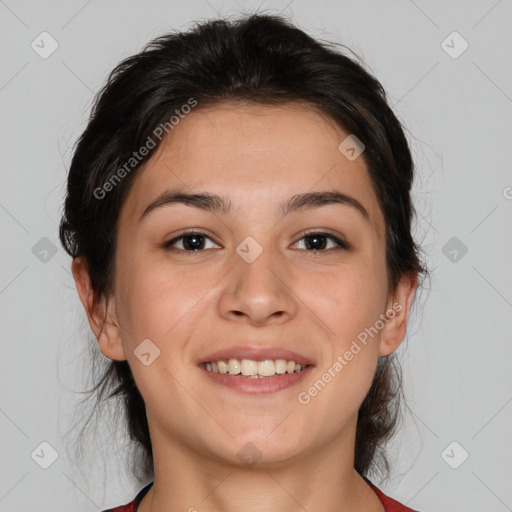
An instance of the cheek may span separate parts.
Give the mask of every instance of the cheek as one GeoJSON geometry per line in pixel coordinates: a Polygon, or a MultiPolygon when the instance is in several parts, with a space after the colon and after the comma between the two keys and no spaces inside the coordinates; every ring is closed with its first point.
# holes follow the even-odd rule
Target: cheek
{"type": "Polygon", "coordinates": [[[126,329],[135,344],[146,338],[154,339],[157,344],[163,347],[167,340],[172,339],[174,345],[179,339],[174,335],[182,326],[189,325],[198,310],[197,306],[214,286],[218,280],[212,273],[200,271],[198,266],[173,266],[154,257],[151,262],[129,265],[125,263],[121,278],[118,283],[118,292],[116,299],[119,317],[123,319],[126,329]]]}
{"type": "Polygon", "coordinates": [[[180,388],[174,379],[184,383],[189,376],[185,367],[185,349],[200,322],[200,313],[207,303],[207,293],[214,285],[216,280],[205,275],[196,268],[194,277],[191,270],[177,269],[154,261],[151,265],[141,265],[130,269],[125,275],[129,277],[119,286],[119,301],[118,316],[125,321],[122,331],[123,342],[136,381],[146,402],[156,407],[158,403],[179,402],[183,400],[182,407],[186,406],[186,397],[175,391],[180,388]],[[157,350],[150,344],[151,358],[158,354],[148,367],[141,365],[137,359],[137,349],[142,342],[148,339],[157,346],[157,350]],[[169,389],[169,395],[161,391],[162,387],[169,389]],[[173,378],[168,374],[170,368],[173,378]]]}
{"type": "Polygon", "coordinates": [[[381,266],[364,262],[360,264],[354,264],[338,267],[331,272],[317,273],[313,278],[310,274],[302,273],[297,276],[296,287],[302,302],[316,315],[317,319],[321,319],[330,340],[341,350],[362,332],[374,325],[383,311],[386,295],[386,278],[381,266]]]}

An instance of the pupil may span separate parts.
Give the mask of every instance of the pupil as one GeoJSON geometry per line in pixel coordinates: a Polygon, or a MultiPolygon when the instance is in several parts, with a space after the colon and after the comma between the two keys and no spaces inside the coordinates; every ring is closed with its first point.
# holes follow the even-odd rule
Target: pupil
{"type": "Polygon", "coordinates": [[[197,250],[203,248],[204,242],[204,237],[201,235],[189,235],[184,238],[184,245],[185,249],[190,250],[197,250]]]}
{"type": "Polygon", "coordinates": [[[320,249],[325,248],[325,241],[326,237],[323,235],[310,235],[307,237],[308,243],[306,244],[308,249],[316,250],[320,249]]]}

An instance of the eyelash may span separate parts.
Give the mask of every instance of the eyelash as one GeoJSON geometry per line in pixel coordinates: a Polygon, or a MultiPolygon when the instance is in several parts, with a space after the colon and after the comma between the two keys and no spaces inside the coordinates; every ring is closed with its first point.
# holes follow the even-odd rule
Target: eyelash
{"type": "MultiPolygon", "coordinates": [[[[311,230],[303,232],[301,238],[292,245],[296,245],[300,241],[305,238],[317,235],[323,236],[335,243],[338,247],[326,249],[301,249],[315,254],[325,252],[335,249],[336,250],[342,249],[343,250],[347,250],[351,249],[350,244],[327,232],[311,230]]],[[[163,246],[164,249],[174,249],[175,252],[182,253],[195,254],[204,251],[209,249],[200,249],[188,250],[172,247],[176,242],[181,240],[188,236],[199,235],[206,237],[213,241],[211,237],[206,233],[199,230],[192,230],[183,233],[177,237],[164,243],[163,246]]]]}

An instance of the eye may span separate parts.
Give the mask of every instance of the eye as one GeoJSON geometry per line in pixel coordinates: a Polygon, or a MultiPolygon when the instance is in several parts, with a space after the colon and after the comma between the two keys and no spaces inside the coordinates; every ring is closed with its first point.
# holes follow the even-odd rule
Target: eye
{"type": "Polygon", "coordinates": [[[291,247],[293,247],[310,251],[325,251],[331,249],[349,249],[350,245],[346,242],[331,234],[317,231],[311,231],[304,234],[304,236],[291,247]],[[302,247],[295,247],[298,245],[302,245],[302,247]]]}
{"type": "MultiPolygon", "coordinates": [[[[303,237],[291,247],[309,251],[317,251],[324,252],[330,249],[349,249],[350,245],[336,236],[328,233],[317,231],[312,231],[304,234],[303,237]]],[[[185,252],[197,252],[208,249],[221,248],[209,236],[204,233],[197,231],[189,231],[182,234],[165,243],[163,247],[167,249],[172,247],[178,251],[185,252]]]]}
{"type": "Polygon", "coordinates": [[[184,233],[177,237],[176,237],[169,241],[165,242],[164,247],[165,248],[173,247],[179,251],[190,252],[196,252],[207,249],[217,248],[221,247],[213,241],[210,237],[203,233],[196,231],[190,231],[184,233]],[[207,244],[209,240],[210,244],[207,244]]]}

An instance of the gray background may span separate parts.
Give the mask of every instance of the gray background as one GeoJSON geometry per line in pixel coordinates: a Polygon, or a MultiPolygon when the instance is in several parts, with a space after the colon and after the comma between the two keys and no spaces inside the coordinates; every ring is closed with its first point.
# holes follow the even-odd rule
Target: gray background
{"type": "Polygon", "coordinates": [[[312,35],[344,43],[357,52],[385,86],[397,114],[407,126],[419,173],[414,195],[418,213],[415,236],[422,242],[432,273],[430,289],[419,295],[407,339],[400,349],[409,407],[401,431],[388,448],[394,464],[392,477],[380,488],[411,507],[426,512],[497,512],[512,510],[512,322],[512,174],[511,169],[512,113],[512,4],[511,0],[454,1],[398,0],[394,1],[296,0],[255,2],[203,0],[181,1],[30,1],[0,0],[2,67],[0,72],[1,156],[0,222],[2,235],[0,306],[2,333],[0,424],[0,511],[94,511],[130,501],[142,485],[127,474],[123,444],[116,446],[104,434],[113,423],[106,420],[86,447],[90,462],[79,467],[67,443],[87,373],[87,327],[70,272],[70,259],[58,244],[57,227],[72,146],[85,126],[93,95],[103,84],[107,74],[121,59],[140,50],[147,41],[173,28],[188,28],[193,21],[258,9],[285,13],[312,35]],[[39,54],[52,48],[50,39],[40,34],[46,30],[59,46],[47,59],[39,54]],[[59,456],[46,470],[39,465],[51,462],[51,449],[39,443],[48,442],[59,456]],[[452,32],[457,31],[470,46],[459,56],[465,42],[452,32]],[[470,455],[463,463],[464,450],[470,455]]]}

